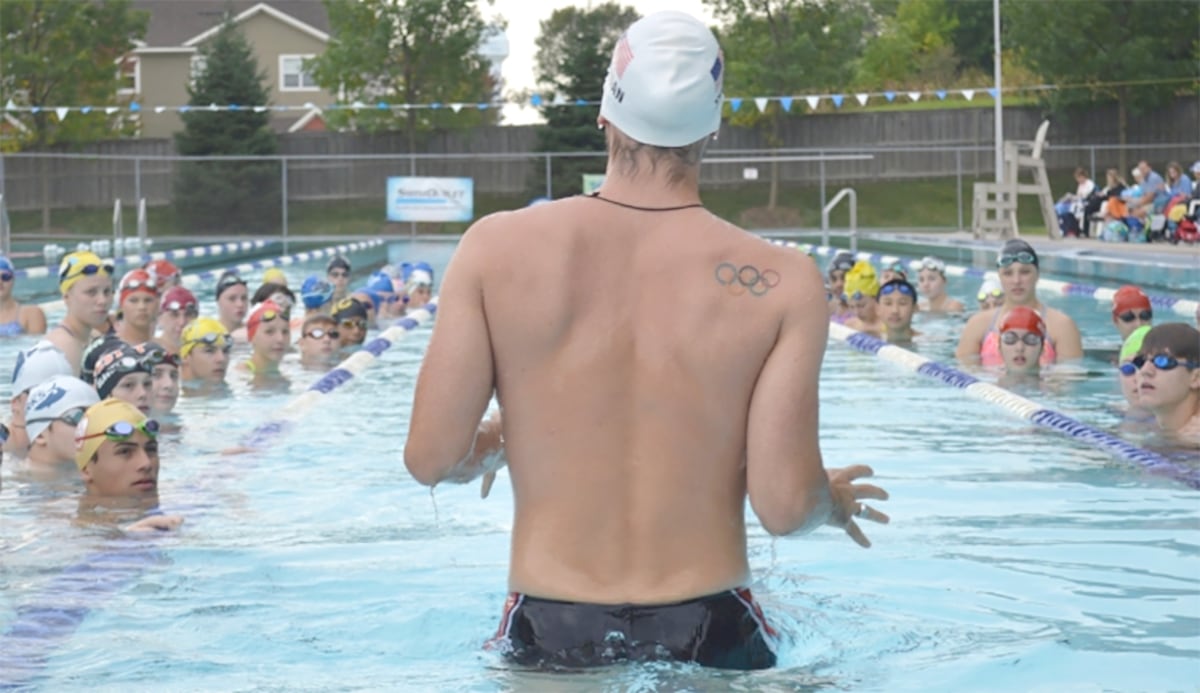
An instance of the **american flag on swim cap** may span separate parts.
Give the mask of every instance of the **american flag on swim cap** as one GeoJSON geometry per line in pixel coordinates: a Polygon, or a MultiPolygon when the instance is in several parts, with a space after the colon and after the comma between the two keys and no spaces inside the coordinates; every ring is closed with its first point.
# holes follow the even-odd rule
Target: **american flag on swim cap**
{"type": "Polygon", "coordinates": [[[719,89],[722,81],[723,71],[723,50],[719,50],[718,55],[711,69],[711,74],[714,80],[717,84],[719,89]]]}
{"type": "Polygon", "coordinates": [[[623,77],[624,73],[634,56],[628,41],[627,35],[623,34],[617,43],[614,54],[614,68],[619,78],[623,77]]]}

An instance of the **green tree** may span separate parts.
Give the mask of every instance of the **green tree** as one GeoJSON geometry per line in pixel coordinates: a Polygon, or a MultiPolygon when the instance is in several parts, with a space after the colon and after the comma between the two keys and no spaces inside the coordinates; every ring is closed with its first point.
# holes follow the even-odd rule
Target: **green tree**
{"type": "MultiPolygon", "coordinates": [[[[536,77],[546,103],[541,110],[547,123],[537,130],[538,150],[550,152],[604,152],[605,136],[596,126],[598,106],[574,106],[576,100],[599,101],[615,42],[627,28],[640,17],[634,9],[610,1],[589,9],[568,7],[557,10],[541,22],[536,59],[536,77]],[[559,99],[566,103],[553,105],[559,99]]],[[[599,173],[604,159],[585,157],[564,157],[553,160],[552,189],[557,197],[581,192],[583,173],[599,173]]],[[[544,178],[539,174],[536,188],[541,191],[544,178]]]]}
{"type": "Polygon", "coordinates": [[[474,104],[490,101],[493,89],[488,62],[478,51],[487,27],[475,0],[324,0],[329,16],[332,38],[323,54],[307,62],[307,68],[320,86],[342,97],[347,104],[362,103],[365,108],[333,111],[328,118],[333,127],[349,126],[368,131],[397,129],[403,124],[411,152],[415,147],[418,130],[472,127],[497,121],[496,109],[479,110],[474,104]],[[378,109],[379,103],[442,104],[443,108],[378,109]],[[456,112],[451,104],[468,104],[456,112]]]}
{"type": "Polygon", "coordinates": [[[959,63],[953,47],[953,32],[957,29],[958,19],[948,8],[946,0],[908,0],[898,4],[894,15],[881,17],[878,35],[867,44],[860,65],[857,83],[867,88],[910,88],[944,86],[953,79],[959,63]]]}
{"type": "MultiPolygon", "coordinates": [[[[726,59],[725,92],[727,96],[790,96],[812,90],[819,91],[839,89],[849,82],[862,48],[863,28],[869,17],[866,4],[855,0],[704,0],[720,24],[720,38],[726,59]]],[[[735,125],[753,125],[761,128],[767,142],[774,147],[781,146],[785,121],[798,115],[773,99],[762,113],[753,105],[745,105],[730,116],[735,125]]],[[[775,209],[778,200],[779,162],[771,162],[768,209],[775,209]]]]}
{"type": "MultiPolygon", "coordinates": [[[[259,69],[251,47],[228,14],[218,33],[199,49],[205,66],[189,90],[189,110],[181,115],[185,127],[175,137],[177,151],[184,156],[268,156],[278,153],[277,137],[269,125],[269,110],[253,108],[268,106],[268,94],[264,84],[266,76],[259,69]],[[208,111],[208,104],[236,105],[237,110],[208,111]]],[[[262,232],[275,229],[280,215],[280,165],[277,161],[209,160],[184,162],[175,180],[174,203],[179,218],[194,231],[217,231],[262,232]]]]}
{"type": "Polygon", "coordinates": [[[991,75],[993,71],[994,51],[993,4],[991,0],[958,0],[949,4],[949,9],[955,19],[956,25],[951,35],[954,51],[958,58],[959,73],[976,72],[991,75]]]}
{"type": "MultiPolygon", "coordinates": [[[[1106,2],[1042,2],[1038,0],[1005,0],[1002,6],[1003,42],[1016,51],[1018,59],[1050,83],[1066,86],[1047,93],[1046,102],[1054,112],[1065,114],[1103,102],[1116,102],[1120,145],[1128,142],[1128,116],[1161,106],[1183,92],[1194,96],[1200,84],[1200,42],[1196,39],[1200,22],[1200,2],[1169,0],[1126,0],[1106,2]]],[[[1127,168],[1122,149],[1121,170],[1127,168]]]]}

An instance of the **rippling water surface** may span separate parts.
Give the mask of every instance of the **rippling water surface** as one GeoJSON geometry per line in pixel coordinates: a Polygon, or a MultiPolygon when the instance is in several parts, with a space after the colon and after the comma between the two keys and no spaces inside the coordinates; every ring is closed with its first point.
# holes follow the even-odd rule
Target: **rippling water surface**
{"type": "MultiPolygon", "coordinates": [[[[1194,690],[1200,679],[1200,504],[1197,492],[1017,419],[939,384],[831,343],[822,376],[822,443],[827,466],[870,463],[893,499],[883,505],[893,524],[866,528],[875,545],[864,551],[835,530],[774,540],[753,523],[750,544],[756,592],[784,639],[777,670],[734,675],[678,665],[628,666],[581,676],[542,676],[512,671],[479,647],[497,626],[504,597],[512,498],[503,482],[482,502],[475,487],[446,487],[432,495],[409,478],[400,459],[412,387],[429,333],[413,333],[260,454],[229,457],[218,452],[262,424],[316,376],[291,367],[291,392],[253,392],[239,383],[236,398],[220,404],[192,400],[181,403],[184,430],[165,439],[161,494],[164,506],[189,516],[183,532],[132,542],[70,525],[76,510],[76,481],[34,481],[8,460],[0,473],[0,684],[24,683],[45,690],[521,690],[1194,690]],[[44,624],[36,633],[19,629],[33,622],[44,624]]],[[[1082,322],[1092,376],[1029,386],[1022,394],[1107,431],[1116,426],[1121,399],[1107,354],[1117,343],[1106,312],[1092,300],[1048,297],[1082,322]]],[[[961,320],[921,320],[917,351],[946,362],[961,320]]],[[[420,244],[410,252],[444,266],[450,246],[420,244]]],[[[968,299],[977,287],[953,284],[953,293],[968,299]]],[[[1130,439],[1152,446],[1162,442],[1145,432],[1130,439]]],[[[9,364],[16,345],[4,344],[0,356],[9,364]]],[[[288,270],[296,284],[307,268],[288,270]]]]}

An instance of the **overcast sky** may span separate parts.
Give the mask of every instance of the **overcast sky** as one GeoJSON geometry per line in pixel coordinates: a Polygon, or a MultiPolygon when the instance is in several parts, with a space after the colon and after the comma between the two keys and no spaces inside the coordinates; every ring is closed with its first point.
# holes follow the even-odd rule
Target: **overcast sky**
{"type": "MultiPolygon", "coordinates": [[[[536,43],[541,21],[548,18],[556,9],[571,6],[587,7],[590,3],[585,0],[495,0],[490,5],[481,0],[480,5],[485,19],[500,16],[508,22],[506,32],[509,45],[509,55],[502,65],[502,69],[506,90],[532,89],[535,85],[534,62],[537,49],[536,43]]],[[[643,16],[659,10],[673,9],[691,13],[707,23],[712,24],[712,17],[703,6],[701,0],[624,0],[621,4],[633,7],[643,16]]],[[[538,116],[536,109],[507,106],[504,111],[504,123],[517,124],[533,122],[538,116]]]]}

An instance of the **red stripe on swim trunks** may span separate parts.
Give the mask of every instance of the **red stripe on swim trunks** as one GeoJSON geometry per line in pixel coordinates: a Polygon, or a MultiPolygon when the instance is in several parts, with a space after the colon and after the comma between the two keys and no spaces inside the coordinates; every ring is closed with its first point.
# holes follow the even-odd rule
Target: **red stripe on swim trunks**
{"type": "Polygon", "coordinates": [[[618,42],[615,52],[614,59],[614,68],[619,78],[623,77],[624,73],[634,56],[632,51],[629,45],[627,37],[623,35],[618,42]]]}

